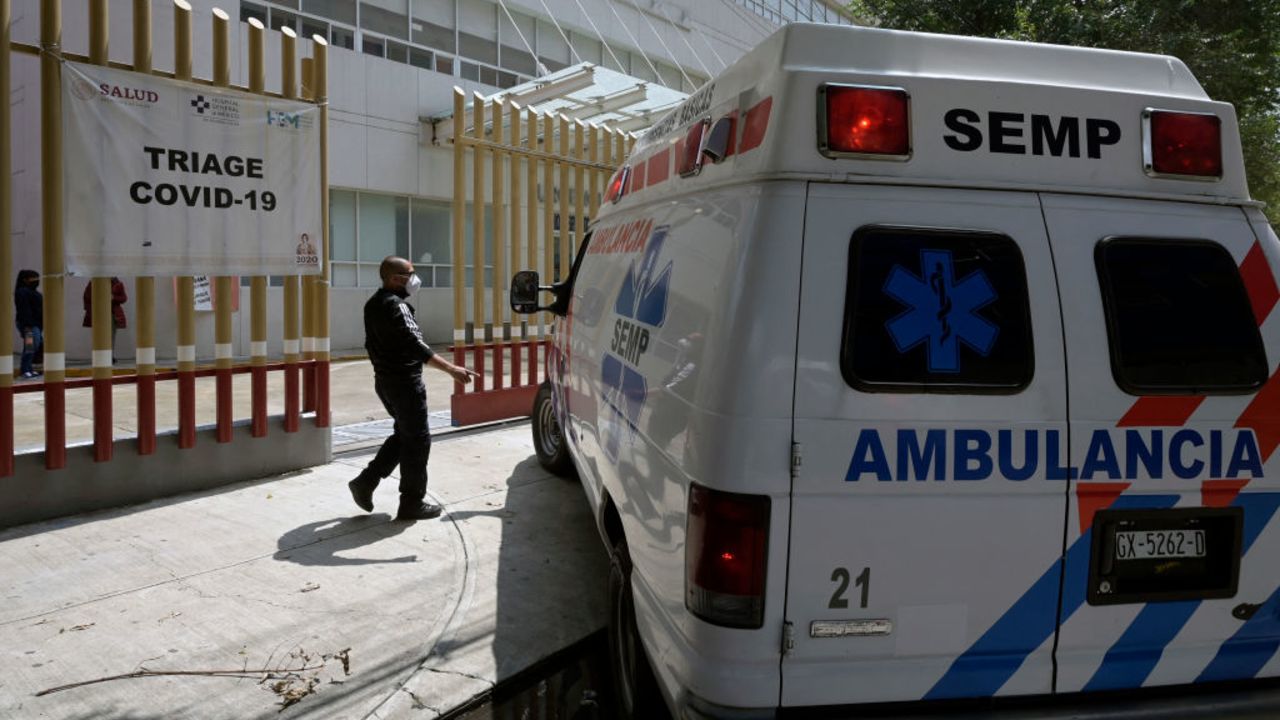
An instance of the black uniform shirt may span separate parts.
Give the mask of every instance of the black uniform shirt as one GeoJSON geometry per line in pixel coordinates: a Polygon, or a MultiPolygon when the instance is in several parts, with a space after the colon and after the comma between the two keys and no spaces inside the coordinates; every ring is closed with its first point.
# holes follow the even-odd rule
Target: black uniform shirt
{"type": "Polygon", "coordinates": [[[431,358],[435,353],[424,341],[419,327],[414,317],[414,308],[390,290],[381,287],[364,305],[365,346],[377,375],[408,376],[421,374],[422,364],[431,358]]]}

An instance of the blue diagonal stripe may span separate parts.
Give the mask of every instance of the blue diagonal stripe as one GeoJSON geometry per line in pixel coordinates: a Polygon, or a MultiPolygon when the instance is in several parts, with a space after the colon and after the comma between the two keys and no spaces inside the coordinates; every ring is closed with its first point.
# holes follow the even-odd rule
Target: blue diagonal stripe
{"type": "Polygon", "coordinates": [[[1280,649],[1280,587],[1265,601],[1252,618],[1221,646],[1216,656],[1199,676],[1196,682],[1204,682],[1254,678],[1280,649]]]}
{"type": "MultiPolygon", "coordinates": [[[[1059,583],[1064,580],[1060,558],[1033,585],[981,638],[955,661],[944,675],[926,695],[925,699],[993,696],[1016,673],[1032,652],[1046,641],[1056,629],[1059,583]]],[[[1071,545],[1066,554],[1065,584],[1062,588],[1062,622],[1066,621],[1085,601],[1092,530],[1087,530],[1071,545]]],[[[1112,508],[1170,508],[1179,500],[1177,495],[1157,496],[1121,496],[1112,504],[1112,508]]]]}
{"type": "MultiPolygon", "coordinates": [[[[1158,663],[1168,645],[1184,627],[1201,604],[1199,600],[1147,604],[1107,653],[1101,665],[1083,689],[1089,691],[1135,688],[1142,686],[1158,663]]],[[[1241,554],[1246,553],[1273,517],[1280,506],[1280,493],[1241,493],[1231,505],[1245,509],[1241,554]]]]}

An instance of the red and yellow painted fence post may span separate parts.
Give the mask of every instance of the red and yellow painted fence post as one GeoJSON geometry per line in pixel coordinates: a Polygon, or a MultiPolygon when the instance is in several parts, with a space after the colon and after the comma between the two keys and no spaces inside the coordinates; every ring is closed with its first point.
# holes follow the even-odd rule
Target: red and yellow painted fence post
{"type": "MultiPolygon", "coordinates": [[[[485,202],[484,171],[485,150],[479,143],[473,146],[473,183],[472,206],[473,227],[472,318],[473,368],[478,374],[475,383],[476,392],[485,391],[484,355],[482,344],[490,338],[485,322],[484,275],[485,254],[484,241],[485,230],[484,207],[485,202]]],[[[485,125],[485,100],[478,92],[473,95],[473,138],[483,141],[485,125]]]]}
{"type": "MultiPolygon", "coordinates": [[[[285,407],[284,428],[286,432],[295,432],[299,429],[301,412],[300,405],[299,341],[300,279],[299,275],[287,275],[284,279],[284,314],[283,349],[285,361],[285,407]]],[[[297,98],[298,92],[296,50],[296,35],[291,28],[285,26],[282,30],[281,44],[282,96],[290,100],[297,98]]]]}
{"type": "Polygon", "coordinates": [[[328,427],[330,423],[330,338],[329,289],[331,245],[330,240],[328,178],[328,158],[327,41],[316,34],[313,39],[313,101],[320,105],[320,135],[321,211],[323,260],[321,277],[313,279],[314,292],[315,342],[315,410],[316,414],[315,423],[317,427],[328,427]]]}
{"type": "Polygon", "coordinates": [[[44,323],[45,467],[50,470],[64,468],[66,464],[65,419],[65,270],[63,238],[62,201],[63,182],[61,100],[61,0],[40,0],[41,127],[42,247],[44,278],[44,323]]]}
{"type": "MultiPolygon", "coordinates": [[[[14,475],[14,398],[13,387],[14,377],[13,358],[10,351],[14,342],[14,328],[7,320],[15,316],[14,296],[6,291],[4,286],[0,284],[0,348],[4,348],[0,356],[0,478],[14,475]]],[[[11,200],[12,156],[9,139],[12,135],[10,102],[0,102],[0,282],[5,283],[15,276],[12,249],[12,204],[11,200]]],[[[10,29],[12,17],[10,0],[0,0],[0,98],[11,98],[11,72],[10,29]]]]}
{"type": "MultiPolygon", "coordinates": [[[[315,302],[315,285],[313,276],[305,275],[301,277],[302,315],[302,345],[303,359],[307,362],[303,370],[303,412],[313,412],[316,408],[315,341],[316,337],[315,302]]],[[[301,63],[302,99],[312,101],[315,97],[314,74],[314,58],[302,58],[301,63]]]]}
{"type": "MultiPolygon", "coordinates": [[[[266,366],[267,356],[267,277],[255,276],[250,279],[251,347],[251,437],[264,437],[268,434],[267,411],[267,394],[268,390],[266,366]]],[[[265,28],[258,19],[250,17],[248,37],[248,70],[249,88],[252,93],[261,94],[265,92],[266,77],[265,56],[265,28]]]]}
{"type": "MultiPolygon", "coordinates": [[[[233,292],[238,292],[233,278],[225,275],[214,278],[215,326],[216,438],[219,443],[232,442],[234,418],[232,368],[234,360],[233,329],[233,292]]],[[[214,8],[211,13],[213,81],[216,87],[225,88],[230,87],[230,67],[229,16],[219,8],[214,8]]]]}
{"type": "MultiPolygon", "coordinates": [[[[526,112],[527,128],[525,140],[525,147],[529,154],[526,165],[526,218],[528,235],[525,249],[526,253],[526,262],[525,269],[534,270],[538,267],[538,219],[537,208],[538,204],[537,171],[538,161],[533,152],[537,149],[538,127],[538,114],[531,108],[526,112]]],[[[536,384],[538,361],[536,341],[539,336],[539,318],[533,318],[531,323],[527,317],[522,321],[528,354],[527,372],[528,384],[536,384]]]]}
{"type": "MultiPolygon", "coordinates": [[[[464,270],[465,255],[464,251],[465,175],[465,148],[460,140],[462,120],[465,114],[465,93],[455,85],[453,92],[454,125],[453,160],[453,181],[451,265],[451,282],[453,293],[454,324],[452,353],[454,364],[464,365],[464,346],[467,340],[464,322],[465,313],[464,270]]],[[[464,392],[464,384],[455,380],[453,393],[458,396],[464,392]]]]}
{"type": "MultiPolygon", "coordinates": [[[[91,281],[91,306],[93,401],[93,454],[95,463],[110,461],[113,454],[113,421],[112,386],[113,348],[112,340],[114,321],[112,310],[113,280],[108,277],[94,277],[91,281]]],[[[105,67],[109,60],[108,0],[89,0],[89,32],[90,62],[105,67]]]]}
{"type": "MultiPolygon", "coordinates": [[[[492,312],[490,330],[486,333],[493,349],[493,389],[498,390],[504,388],[504,317],[502,298],[502,280],[505,276],[504,268],[506,217],[504,213],[504,158],[506,154],[496,148],[504,144],[504,103],[499,99],[494,101],[492,109],[492,141],[496,144],[491,156],[492,162],[491,214],[493,222],[493,271],[491,289],[492,312]]],[[[482,269],[485,263],[479,260],[478,264],[482,269]]]]}
{"type": "MultiPolygon", "coordinates": [[[[137,446],[139,455],[149,455],[154,453],[156,448],[156,401],[154,312],[155,304],[155,277],[137,277],[135,283],[135,317],[136,347],[135,360],[137,371],[137,446]]],[[[133,69],[137,72],[150,74],[152,70],[152,28],[150,0],[133,0],[133,69]]]]}
{"type": "MultiPolygon", "coordinates": [[[[195,363],[196,351],[194,277],[184,276],[176,279],[177,299],[177,343],[176,350],[178,377],[179,435],[179,448],[188,449],[196,445],[196,426],[195,363]]],[[[174,42],[175,78],[184,81],[192,81],[192,46],[193,24],[191,5],[185,0],[174,0],[174,42]]]]}
{"type": "MultiPolygon", "coordinates": [[[[522,198],[520,165],[521,161],[521,154],[514,152],[509,154],[510,160],[509,178],[510,182],[509,208],[510,214],[509,227],[510,231],[509,252],[510,274],[520,269],[521,259],[520,245],[523,234],[522,230],[520,206],[522,198]]],[[[504,304],[503,309],[504,316],[510,316],[510,321],[504,325],[504,337],[511,349],[511,383],[513,387],[520,385],[522,343],[524,336],[524,324],[504,304]]],[[[512,102],[510,106],[510,146],[517,148],[521,147],[521,128],[522,110],[518,103],[512,102]]],[[[507,275],[498,275],[495,279],[495,286],[501,290],[505,284],[507,275]]]]}

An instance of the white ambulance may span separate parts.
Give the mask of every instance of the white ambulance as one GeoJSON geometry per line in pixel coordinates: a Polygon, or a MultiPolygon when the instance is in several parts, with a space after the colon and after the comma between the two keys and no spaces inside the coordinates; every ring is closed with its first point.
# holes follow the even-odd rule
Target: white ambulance
{"type": "MultiPolygon", "coordinates": [[[[552,287],[557,324],[550,376],[533,411],[538,454],[548,468],[577,471],[611,553],[612,646],[623,716],[652,717],[661,702],[680,718],[862,717],[899,710],[1036,708],[1037,717],[1088,717],[1091,697],[1128,717],[1280,717],[1280,565],[1280,310],[1280,243],[1246,188],[1234,108],[1209,98],[1182,62],[1171,57],[835,26],[794,24],[779,31],[647,131],[618,173],[566,280],[552,287]]],[[[536,275],[522,272],[513,281],[512,305],[523,313],[538,309],[536,275]]]]}

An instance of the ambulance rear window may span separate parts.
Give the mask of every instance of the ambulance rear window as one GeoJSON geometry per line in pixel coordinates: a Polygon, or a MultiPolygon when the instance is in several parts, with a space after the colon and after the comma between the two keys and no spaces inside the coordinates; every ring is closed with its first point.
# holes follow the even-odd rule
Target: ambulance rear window
{"type": "Polygon", "coordinates": [[[1105,310],[1113,375],[1120,388],[1131,394],[1232,394],[1252,391],[1262,385],[1268,377],[1268,365],[1258,326],[1235,261],[1224,247],[1210,241],[1110,238],[1098,244],[1095,257],[1105,310]]]}
{"type": "Polygon", "coordinates": [[[866,392],[963,393],[1013,394],[1029,385],[1035,369],[1024,263],[1017,244],[1006,235],[872,226],[858,230],[851,240],[841,358],[843,376],[853,388],[866,392]]]}

